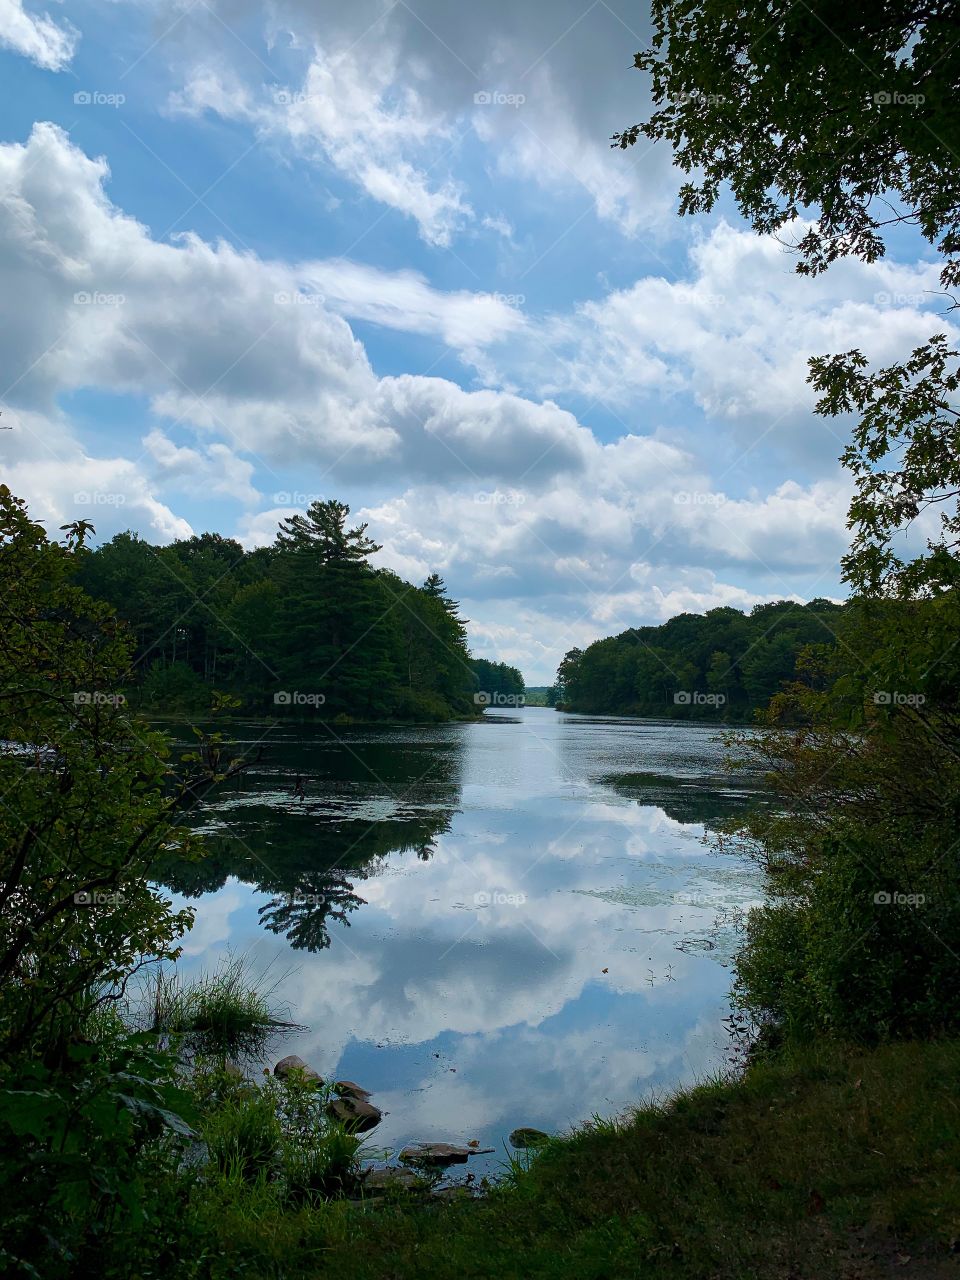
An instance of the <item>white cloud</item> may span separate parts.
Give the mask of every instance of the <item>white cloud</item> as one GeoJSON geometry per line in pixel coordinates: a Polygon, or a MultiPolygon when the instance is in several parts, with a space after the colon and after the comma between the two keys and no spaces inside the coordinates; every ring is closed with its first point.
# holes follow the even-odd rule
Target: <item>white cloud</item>
{"type": "Polygon", "coordinates": [[[0,434],[0,456],[5,484],[16,494],[28,499],[31,517],[45,523],[50,536],[60,538],[60,526],[82,518],[94,524],[98,539],[106,538],[133,526],[146,536],[161,543],[193,535],[191,525],[156,497],[152,483],[135,462],[123,457],[93,457],[74,436],[69,425],[59,416],[50,417],[30,411],[4,409],[3,422],[11,429],[0,434]]]}
{"type": "Polygon", "coordinates": [[[936,302],[937,265],[845,260],[814,280],[797,276],[781,243],[722,222],[692,244],[686,278],[674,280],[652,275],[544,323],[535,347],[514,341],[502,361],[498,352],[488,353],[509,375],[541,394],[581,393],[618,408],[633,406],[638,398],[691,395],[709,420],[730,422],[745,441],[752,442],[769,430],[773,439],[800,452],[837,456],[845,442],[846,428],[812,418],[815,397],[807,382],[809,356],[858,347],[874,362],[894,361],[938,329],[957,330],[923,308],[936,302]]]}
{"type": "Polygon", "coordinates": [[[45,70],[62,71],[72,60],[79,35],[69,22],[59,25],[47,15],[31,15],[24,10],[22,0],[0,0],[0,44],[26,57],[45,70]]]}
{"type": "MultiPolygon", "coordinates": [[[[267,468],[310,461],[326,474],[361,476],[378,469],[426,478],[541,477],[580,466],[588,435],[571,414],[550,403],[540,404],[495,391],[466,392],[450,381],[412,376],[378,379],[345,320],[300,287],[311,275],[326,276],[343,293],[343,269],[269,262],[187,233],[171,245],[153,240],[144,226],[111,205],[102,188],[109,172],[104,161],[88,159],[55,125],[36,125],[27,144],[0,146],[0,262],[10,286],[0,298],[0,315],[11,337],[0,356],[0,376],[20,402],[47,409],[61,390],[84,385],[149,396],[155,413],[215,436],[263,461],[267,468]]],[[[456,342],[479,342],[518,323],[509,306],[482,296],[475,303],[463,292],[444,300],[413,276],[386,276],[382,314],[406,311],[407,326],[438,327],[456,342]]],[[[360,272],[368,293],[358,306],[373,309],[371,276],[360,272]]]]}
{"type": "Polygon", "coordinates": [[[520,180],[562,200],[572,225],[588,212],[632,236],[652,230],[658,235],[671,225],[677,179],[667,147],[641,146],[628,153],[610,150],[609,135],[642,117],[648,105],[646,81],[631,67],[633,54],[645,41],[635,5],[619,0],[585,9],[577,0],[555,0],[549,5],[519,5],[501,0],[470,9],[440,0],[422,0],[416,7],[363,0],[346,7],[332,0],[280,0],[267,11],[241,0],[216,0],[188,11],[168,43],[177,88],[170,101],[175,110],[208,111],[243,120],[286,147],[288,153],[332,168],[377,202],[415,219],[425,241],[445,248],[457,234],[510,236],[510,220],[497,197],[485,196],[492,207],[477,208],[482,183],[450,176],[461,145],[482,146],[485,165],[502,181],[520,180]],[[262,64],[250,76],[241,44],[224,46],[223,25],[242,33],[247,47],[263,39],[271,55],[300,66],[292,85],[263,85],[262,64]]]}
{"type": "Polygon", "coordinates": [[[451,126],[428,109],[415,88],[402,78],[393,51],[381,48],[375,61],[347,49],[332,55],[317,48],[300,88],[246,87],[230,74],[208,66],[193,72],[182,90],[172,94],[170,105],[174,112],[194,114],[210,111],[226,118],[245,120],[265,136],[290,143],[299,154],[323,158],[372,198],[415,220],[425,241],[435,245],[448,246],[454,233],[474,217],[458,184],[449,178],[437,180],[430,173],[445,160],[457,143],[451,126]],[[423,166],[423,157],[431,158],[427,170],[423,166]]]}
{"type": "MultiPolygon", "coordinates": [[[[54,125],[37,125],[26,145],[0,145],[0,267],[9,283],[0,300],[8,341],[0,355],[0,375],[11,406],[52,418],[60,394],[82,387],[146,398],[156,420],[137,423],[138,460],[96,484],[126,492],[151,536],[169,538],[188,526],[157,497],[219,495],[255,509],[262,491],[272,492],[272,512],[250,512],[237,531],[248,546],[273,539],[278,518],[304,503],[292,490],[331,497],[361,493],[385,562],[415,580],[435,569],[446,572],[478,621],[477,641],[499,644],[511,658],[549,678],[564,648],[608,630],[664,619],[672,612],[800,595],[813,583],[832,585],[845,540],[846,491],[833,470],[820,480],[731,496],[713,483],[690,432],[630,433],[606,445],[561,405],[495,389],[467,390],[449,379],[412,374],[378,377],[340,310],[391,328],[432,334],[463,352],[522,348],[532,324],[504,299],[438,291],[413,272],[382,272],[343,261],[291,264],[263,259],[189,234],[164,244],[107,199],[107,164],[82,154],[54,125]]],[[[731,270],[773,277],[769,246],[723,227],[697,249],[696,288],[641,280],[634,292],[650,287],[657,321],[635,305],[620,318],[647,362],[652,382],[687,358],[697,386],[728,371],[705,359],[714,314],[699,295],[731,270]]],[[[594,309],[560,320],[596,360],[611,359],[625,295],[615,294],[594,309]]],[[[923,270],[891,267],[860,287],[915,285],[923,270]]],[[[815,294],[810,319],[797,308],[794,329],[833,315],[833,298],[815,294]]],[[[745,353],[765,317],[758,311],[750,325],[728,320],[745,353]]],[[[37,457],[24,493],[50,488],[47,464],[37,457]]],[[[770,380],[775,385],[792,350],[775,339],[770,380]]]]}
{"type": "Polygon", "coordinates": [[[251,463],[238,457],[223,443],[213,442],[202,452],[192,448],[177,445],[159,429],[153,429],[142,441],[144,449],[154,463],[152,472],[154,479],[162,483],[176,482],[177,487],[188,493],[202,495],[211,493],[234,498],[245,505],[256,505],[260,500],[260,494],[250,481],[255,469],[251,463]]]}
{"type": "Polygon", "coordinates": [[[303,270],[304,288],[321,294],[331,309],[342,315],[398,330],[434,336],[472,361],[479,358],[479,349],[517,333],[526,326],[526,318],[507,294],[470,292],[466,290],[446,292],[431,287],[420,273],[410,270],[386,272],[343,259],[309,263],[303,270]]]}

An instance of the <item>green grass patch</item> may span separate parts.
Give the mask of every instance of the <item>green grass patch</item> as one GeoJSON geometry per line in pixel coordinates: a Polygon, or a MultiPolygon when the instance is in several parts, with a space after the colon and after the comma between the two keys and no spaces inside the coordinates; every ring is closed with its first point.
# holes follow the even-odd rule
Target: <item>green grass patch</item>
{"type": "Polygon", "coordinates": [[[359,1205],[319,1202],[281,1211],[268,1189],[248,1182],[236,1194],[220,1183],[215,1196],[191,1200],[185,1219],[201,1244],[194,1267],[177,1274],[214,1280],[246,1275],[279,1280],[336,1275],[340,1280],[465,1280],[483,1277],[596,1280],[635,1275],[658,1280],[859,1280],[893,1276],[916,1280],[960,1274],[960,1058],[960,1042],[896,1044],[871,1051],[849,1051],[824,1043],[753,1065],[741,1081],[708,1083],[620,1120],[599,1120],[537,1152],[516,1157],[501,1184],[485,1197],[463,1203],[439,1203],[427,1194],[359,1205]]]}
{"type": "Polygon", "coordinates": [[[228,957],[215,972],[185,981],[172,969],[159,971],[154,975],[147,1002],[152,1020],[151,1030],[158,1032],[190,1054],[205,1057],[260,1058],[272,1037],[296,1025],[277,1017],[273,1007],[273,993],[252,980],[244,957],[228,957]]]}

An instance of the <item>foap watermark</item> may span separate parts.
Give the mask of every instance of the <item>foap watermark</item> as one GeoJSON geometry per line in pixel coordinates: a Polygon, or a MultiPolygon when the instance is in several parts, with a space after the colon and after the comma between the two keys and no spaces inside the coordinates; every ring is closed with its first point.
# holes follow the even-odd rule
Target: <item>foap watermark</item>
{"type": "Polygon", "coordinates": [[[878,91],[873,94],[873,101],[876,105],[917,106],[925,103],[926,99],[924,94],[906,93],[898,91],[878,91]]]}
{"type": "Polygon", "coordinates": [[[727,500],[724,494],[705,491],[678,491],[674,496],[674,504],[679,505],[684,505],[710,507],[716,507],[724,504],[727,500]]]}
{"type": "Polygon", "coordinates": [[[74,904],[78,906],[95,907],[121,905],[125,900],[124,895],[118,891],[108,892],[100,890],[80,890],[73,895],[74,904]]]}
{"type": "Polygon", "coordinates": [[[526,300],[526,295],[521,293],[481,292],[474,295],[474,300],[478,302],[485,301],[490,301],[509,307],[524,307],[526,300]]]}
{"type": "Polygon", "coordinates": [[[327,904],[328,900],[327,895],[319,894],[304,893],[295,891],[283,896],[283,901],[287,907],[308,906],[322,906],[327,904]]]}
{"type": "Polygon", "coordinates": [[[299,507],[306,507],[323,500],[323,495],[318,493],[306,493],[298,491],[278,491],[272,495],[272,501],[278,505],[287,505],[299,507]]]}
{"type": "Polygon", "coordinates": [[[673,700],[675,705],[682,706],[697,706],[718,708],[724,706],[727,701],[726,695],[721,693],[711,693],[696,691],[681,690],[674,693],[673,700]]]}
{"type": "Polygon", "coordinates": [[[126,696],[120,693],[106,693],[99,691],[78,691],[73,694],[73,705],[78,706],[107,706],[118,707],[126,704],[126,696]]]}
{"type": "Polygon", "coordinates": [[[322,306],[326,300],[325,295],[318,292],[296,291],[280,291],[274,294],[274,304],[280,306],[322,306]]]}
{"type": "Polygon", "coordinates": [[[492,91],[479,91],[474,94],[473,101],[476,106],[504,106],[518,108],[525,104],[526,96],[521,93],[509,93],[491,90],[492,91]]]}
{"type": "Polygon", "coordinates": [[[295,106],[321,100],[321,95],[311,94],[303,91],[277,90],[273,93],[274,104],[280,106],[295,106]]]}
{"type": "Polygon", "coordinates": [[[519,907],[525,905],[527,898],[523,892],[510,893],[498,891],[479,891],[474,896],[474,903],[476,907],[482,908],[490,906],[506,906],[519,907]]]}
{"type": "Polygon", "coordinates": [[[895,306],[918,307],[929,301],[931,296],[930,292],[912,293],[881,291],[874,295],[873,300],[876,305],[887,306],[895,306]]]}
{"type": "Polygon", "coordinates": [[[673,101],[673,106],[680,106],[697,105],[703,107],[711,107],[723,104],[729,101],[728,96],[712,93],[708,93],[701,90],[693,90],[679,94],[673,101]]]}
{"type": "Polygon", "coordinates": [[[873,903],[877,905],[920,906],[924,904],[926,899],[924,894],[908,894],[900,892],[878,891],[873,894],[873,903]]]}
{"type": "Polygon", "coordinates": [[[895,706],[918,707],[923,706],[926,702],[926,696],[921,693],[910,693],[909,692],[896,691],[876,691],[873,695],[874,704],[880,706],[895,706]]]}
{"type": "Polygon", "coordinates": [[[525,706],[525,695],[499,692],[495,691],[476,691],[473,696],[475,706],[490,706],[521,707],[525,706]]]}
{"type": "Polygon", "coordinates": [[[482,491],[474,494],[474,502],[481,505],[502,506],[515,506],[524,505],[527,496],[518,491],[506,490],[495,490],[493,491],[482,491]]]}
{"type": "Polygon", "coordinates": [[[98,90],[82,90],[74,93],[73,98],[74,104],[84,106],[90,105],[97,106],[105,106],[116,108],[123,106],[126,101],[126,96],[119,92],[106,92],[98,90]]]}
{"type": "Polygon", "coordinates": [[[123,293],[110,293],[98,291],[87,291],[83,290],[75,293],[72,299],[75,305],[118,307],[124,305],[126,299],[123,293]]]}
{"type": "Polygon", "coordinates": [[[726,303],[726,295],[708,292],[689,285],[681,284],[674,287],[673,295],[677,301],[711,309],[723,307],[726,303]]]}
{"type": "Polygon", "coordinates": [[[126,495],[121,493],[102,491],[76,491],[73,496],[74,504],[81,505],[120,506],[125,505],[126,495]]]}
{"type": "Polygon", "coordinates": [[[321,693],[294,691],[279,691],[274,693],[273,700],[275,706],[311,707],[315,708],[322,707],[325,703],[326,699],[325,695],[321,693]]]}

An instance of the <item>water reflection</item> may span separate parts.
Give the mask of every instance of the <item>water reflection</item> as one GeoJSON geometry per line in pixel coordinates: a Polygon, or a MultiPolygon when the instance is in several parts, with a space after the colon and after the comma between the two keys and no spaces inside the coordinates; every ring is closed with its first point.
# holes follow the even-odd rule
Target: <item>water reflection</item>
{"type": "Polygon", "coordinates": [[[356,882],[380,873],[391,855],[414,854],[421,862],[429,859],[441,834],[448,832],[460,795],[461,744],[456,738],[436,741],[417,729],[404,736],[349,734],[317,737],[280,728],[269,736],[255,768],[237,778],[228,794],[212,800],[201,825],[209,855],[200,862],[169,861],[157,867],[158,880],[187,899],[222,890],[231,876],[271,896],[257,908],[262,925],[273,933],[285,935],[293,950],[318,951],[331,946],[330,923],[350,926],[350,914],[366,902],[355,890],[356,882]]]}
{"type": "Polygon", "coordinates": [[[197,925],[187,940],[183,965],[211,968],[224,948],[249,955],[256,968],[283,975],[278,993],[307,1028],[277,1050],[298,1053],[321,1072],[359,1080],[389,1114],[376,1133],[377,1144],[477,1138],[500,1151],[508,1131],[525,1124],[556,1132],[598,1111],[618,1111],[653,1089],[667,1089],[713,1070],[721,1061],[734,917],[760,895],[753,869],[737,858],[713,856],[701,841],[706,827],[727,804],[746,800],[723,773],[721,749],[710,726],[562,717],[551,710],[530,708],[514,719],[420,729],[340,733],[286,729],[268,741],[262,764],[204,814],[213,858],[200,866],[165,868],[164,881],[197,904],[197,925]],[[293,793],[298,772],[305,783],[302,802],[293,793]]]}

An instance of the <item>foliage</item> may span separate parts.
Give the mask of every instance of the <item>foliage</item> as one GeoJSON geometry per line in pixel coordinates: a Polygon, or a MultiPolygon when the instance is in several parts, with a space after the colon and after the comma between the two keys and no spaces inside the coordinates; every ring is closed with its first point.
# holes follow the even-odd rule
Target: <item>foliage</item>
{"type": "Polygon", "coordinates": [[[145,960],[177,954],[177,940],[192,919],[190,911],[175,912],[149,879],[149,868],[160,851],[193,857],[194,841],[175,821],[184,782],[170,778],[166,740],[128,714],[119,691],[129,669],[129,645],[107,606],[93,602],[71,582],[75,550],[52,542],[5,487],[0,487],[0,789],[5,796],[0,815],[0,1042],[8,1055],[43,1046],[44,1060],[54,1061],[90,1004],[105,1001],[145,960]]]}
{"type": "MultiPolygon", "coordinates": [[[[930,1280],[955,1273],[955,1240],[960,1233],[960,1128],[957,1121],[958,1043],[900,1043],[871,1051],[848,1051],[821,1040],[778,1060],[753,1063],[742,1080],[714,1080],[663,1101],[643,1103],[633,1115],[586,1124],[515,1167],[479,1201],[445,1204],[415,1194],[372,1211],[338,1202],[315,1202],[299,1209],[267,1182],[217,1183],[185,1205],[175,1254],[178,1280],[311,1280],[327,1273],[345,1280],[460,1280],[464,1277],[602,1278],[641,1275],[652,1280],[703,1280],[704,1276],[777,1280],[791,1274],[829,1280],[896,1275],[906,1280],[930,1280]]],[[[138,1246],[152,1262],[158,1250],[147,1235],[138,1246]]],[[[147,1275],[163,1276],[162,1261],[147,1275]]]]}
{"type": "Polygon", "coordinates": [[[525,685],[523,676],[518,669],[503,662],[496,663],[485,659],[472,659],[470,664],[475,682],[476,695],[480,700],[480,705],[490,705],[509,699],[508,705],[523,705],[525,698],[525,685]]]}
{"type": "Polygon", "coordinates": [[[856,350],[834,357],[820,357],[811,361],[811,382],[821,395],[817,412],[829,417],[855,412],[858,416],[852,441],[842,456],[857,485],[848,520],[856,535],[843,564],[846,578],[859,593],[907,598],[955,589],[960,583],[960,510],[956,504],[960,489],[960,414],[950,403],[960,386],[960,367],[944,336],[939,334],[904,361],[868,374],[864,357],[856,350]],[[928,528],[926,552],[906,557],[904,532],[918,519],[928,528]],[[936,526],[931,528],[925,512],[938,511],[936,526]]]}
{"type": "MultiPolygon", "coordinates": [[[[741,823],[735,834],[749,841],[770,872],[771,903],[752,917],[737,972],[741,997],[754,1013],[798,1033],[827,1029],[860,1037],[939,1033],[958,1025],[957,974],[960,928],[957,891],[960,775],[960,604],[958,357],[943,335],[936,335],[905,359],[872,373],[860,350],[812,359],[810,376],[822,417],[856,415],[852,441],[842,457],[856,484],[848,519],[855,536],[842,570],[859,598],[839,622],[837,643],[801,653],[795,682],[775,697],[764,719],[770,732],[739,744],[754,763],[767,766],[779,804],[741,823]],[[921,552],[911,540],[915,522],[926,543],[921,552]]],[[[649,119],[614,137],[623,148],[643,137],[670,142],[680,168],[696,177],[680,189],[681,214],[709,212],[727,183],[741,211],[758,233],[797,232],[798,272],[813,276],[849,254],[871,263],[883,255],[890,227],[913,225],[941,255],[941,282],[946,290],[960,282],[960,120],[954,86],[959,65],[955,4],[858,6],[780,1],[757,7],[734,0],[654,0],[654,38],[634,61],[651,79],[655,110],[649,119]]]]}
{"type": "Polygon", "coordinates": [[[151,1030],[177,1049],[179,1056],[224,1058],[229,1057],[260,1058],[271,1039],[282,1030],[290,1030],[294,1024],[277,1017],[271,1003],[272,992],[253,981],[243,958],[227,956],[213,973],[185,980],[173,969],[158,968],[152,976],[146,994],[146,1002],[150,1010],[151,1030]]]}
{"type": "Polygon", "coordinates": [[[392,719],[435,721],[476,714],[473,693],[476,686],[467,648],[465,623],[436,573],[418,588],[369,562],[380,547],[366,535],[366,525],[349,527],[349,507],[332,499],[282,521],[274,545],[247,553],[237,542],[210,533],[155,548],[131,533],[120,534],[94,551],[84,548],[77,557],[77,580],[94,597],[110,603],[136,637],[130,694],[151,710],[173,713],[198,709],[215,685],[249,711],[338,721],[392,719]]]}
{"type": "Polygon", "coordinates": [[[131,977],[148,963],[177,957],[179,939],[192,920],[191,911],[175,911],[153,882],[153,865],[161,854],[190,861],[200,853],[198,843],[178,822],[179,811],[198,791],[231,775],[237,767],[220,746],[180,775],[170,767],[167,740],[130,713],[120,691],[129,676],[132,643],[108,606],[91,600],[72,580],[88,527],[69,527],[63,544],[52,541],[5,486],[0,487],[0,942],[0,1234],[8,1263],[26,1274],[84,1273],[84,1259],[101,1249],[106,1238],[137,1229],[159,1211],[159,1183],[176,1166],[176,1143],[189,1137],[188,1104],[176,1074],[177,1062],[149,1037],[131,1034],[115,1016],[131,977]]]}
{"type": "Polygon", "coordinates": [[[121,1034],[98,1040],[74,1039],[55,1070],[29,1059],[6,1063],[0,1075],[0,1148],[9,1154],[0,1163],[0,1263],[4,1271],[36,1276],[82,1275],[107,1250],[165,1213],[165,1180],[173,1176],[185,1141],[193,1137],[189,1122],[195,1119],[192,1099],[177,1080],[174,1058],[158,1050],[152,1036],[121,1034]]]}
{"type": "Polygon", "coordinates": [[[757,231],[767,234],[788,228],[812,206],[819,210],[819,220],[805,229],[797,244],[800,272],[815,275],[839,257],[853,254],[871,262],[882,255],[889,226],[911,224],[946,257],[941,279],[948,289],[960,281],[960,124],[956,96],[960,57],[955,41],[957,14],[955,3],[926,5],[910,0],[891,0],[882,6],[775,0],[760,6],[745,0],[652,0],[653,40],[635,58],[635,66],[649,77],[655,110],[649,119],[614,136],[614,144],[625,148],[644,138],[669,142],[676,165],[696,178],[680,188],[680,213],[697,215],[714,209],[727,183],[740,210],[757,231]]]}
{"type": "Polygon", "coordinates": [[[739,995],[760,1022],[771,1018],[795,1035],[823,1031],[862,1038],[948,1033],[960,1026],[957,963],[960,941],[960,719],[958,712],[960,601],[951,594],[934,602],[861,604],[847,612],[836,647],[806,654],[799,680],[777,697],[764,717],[769,732],[741,737],[736,744],[744,760],[767,771],[775,799],[774,806],[755,809],[732,825],[738,840],[745,839],[769,872],[770,902],[750,916],[746,943],[737,961],[739,995]]]}
{"type": "Polygon", "coordinates": [[[715,608],[704,615],[680,614],[659,626],[638,627],[567,653],[558,670],[557,687],[559,703],[564,710],[576,712],[742,720],[767,702],[794,674],[798,656],[806,645],[831,641],[843,611],[841,606],[820,598],[804,605],[786,601],[755,606],[748,615],[731,607],[715,608]]]}

